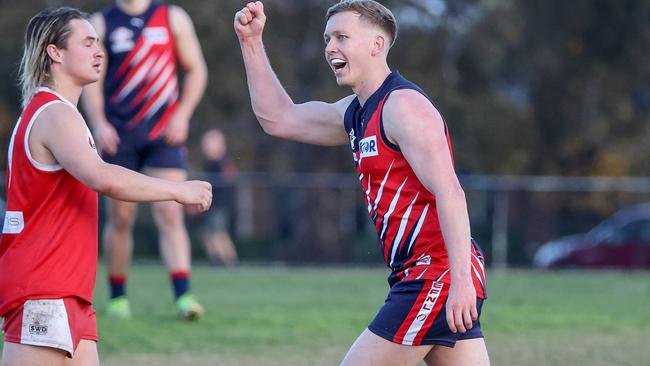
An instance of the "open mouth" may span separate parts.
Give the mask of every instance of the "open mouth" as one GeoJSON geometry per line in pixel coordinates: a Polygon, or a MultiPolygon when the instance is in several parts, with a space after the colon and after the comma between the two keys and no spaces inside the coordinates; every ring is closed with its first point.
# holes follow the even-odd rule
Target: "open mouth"
{"type": "Polygon", "coordinates": [[[330,64],[331,63],[335,70],[339,70],[343,68],[347,65],[347,62],[344,60],[338,58],[334,58],[330,60],[330,64]]]}

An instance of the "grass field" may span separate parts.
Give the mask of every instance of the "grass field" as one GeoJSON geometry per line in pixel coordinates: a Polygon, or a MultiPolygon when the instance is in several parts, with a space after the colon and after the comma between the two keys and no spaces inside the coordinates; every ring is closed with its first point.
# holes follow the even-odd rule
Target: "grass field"
{"type": "MultiPolygon", "coordinates": [[[[197,267],[194,271],[193,289],[208,311],[204,319],[194,323],[183,323],[176,319],[165,271],[161,266],[137,265],[130,276],[129,291],[135,318],[127,322],[112,321],[103,316],[106,300],[105,274],[99,271],[96,304],[101,341],[98,348],[104,365],[337,365],[349,346],[372,318],[386,296],[385,269],[244,267],[217,270],[207,267],[197,267]]],[[[560,272],[550,273],[511,271],[502,273],[489,272],[489,298],[483,309],[482,325],[493,365],[597,365],[650,365],[650,305],[650,272],[560,272]]]]}

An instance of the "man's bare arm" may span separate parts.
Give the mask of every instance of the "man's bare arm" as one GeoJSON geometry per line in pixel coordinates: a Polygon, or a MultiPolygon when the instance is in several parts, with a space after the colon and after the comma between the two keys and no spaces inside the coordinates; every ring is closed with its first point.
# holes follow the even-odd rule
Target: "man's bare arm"
{"type": "Polygon", "coordinates": [[[80,181],[91,189],[115,199],[136,202],[173,200],[183,204],[198,204],[203,211],[209,208],[212,198],[211,187],[210,183],[197,181],[183,182],[174,182],[150,177],[103,161],[91,146],[88,139],[86,126],[80,114],[69,106],[61,103],[50,106],[36,119],[29,136],[29,144],[34,160],[47,164],[58,164],[80,181]]]}
{"type": "Polygon", "coordinates": [[[477,319],[476,294],[471,275],[471,236],[465,196],[455,173],[442,119],[439,113],[426,97],[413,90],[399,90],[392,93],[385,105],[383,113],[386,135],[392,142],[397,144],[422,184],[436,197],[436,206],[441,228],[449,257],[451,281],[449,297],[447,304],[447,320],[451,330],[463,332],[472,327],[472,320],[477,319]]]}
{"type": "Polygon", "coordinates": [[[234,24],[240,44],[245,67],[253,111],[264,130],[271,135],[283,138],[307,143],[323,145],[340,145],[348,143],[348,137],[343,126],[343,118],[346,109],[354,97],[349,96],[331,104],[317,101],[300,104],[295,104],[283,87],[272,69],[263,45],[262,34],[266,19],[262,3],[258,1],[249,4],[236,14],[234,24]]]}
{"type": "Polygon", "coordinates": [[[165,137],[168,143],[175,144],[184,143],[187,138],[189,127],[189,122],[204,93],[207,83],[208,74],[206,63],[191,19],[184,9],[177,6],[170,6],[170,24],[174,35],[178,61],[184,72],[178,107],[165,133],[165,137]]]}

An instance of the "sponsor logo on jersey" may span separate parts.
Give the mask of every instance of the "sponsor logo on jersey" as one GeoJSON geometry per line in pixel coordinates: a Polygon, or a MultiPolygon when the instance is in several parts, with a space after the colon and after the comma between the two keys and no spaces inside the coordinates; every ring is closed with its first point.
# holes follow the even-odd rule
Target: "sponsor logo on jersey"
{"type": "Polygon", "coordinates": [[[351,129],[349,133],[349,137],[351,146],[351,149],[354,150],[354,145],[356,138],[354,129],[351,129]]]}
{"type": "Polygon", "coordinates": [[[20,211],[6,211],[3,229],[3,234],[19,234],[24,228],[24,224],[23,213],[20,211]]]}
{"type": "Polygon", "coordinates": [[[169,38],[168,30],[164,27],[147,27],[143,29],[143,35],[146,42],[152,44],[165,44],[168,42],[169,38]]]}
{"type": "Polygon", "coordinates": [[[144,20],[138,17],[133,17],[135,18],[131,18],[130,23],[133,26],[139,28],[143,27],[145,24],[144,20]]]}
{"type": "Polygon", "coordinates": [[[415,265],[417,266],[420,265],[425,265],[427,266],[431,264],[431,257],[428,255],[420,258],[419,258],[415,265]]]}
{"type": "Polygon", "coordinates": [[[361,158],[373,156],[378,156],[378,150],[376,138],[374,134],[373,136],[367,137],[359,141],[359,146],[360,156],[361,158]]]}
{"type": "Polygon", "coordinates": [[[111,34],[109,38],[110,42],[111,51],[114,53],[118,53],[127,52],[134,48],[133,33],[130,29],[124,27],[117,27],[111,34]]]}

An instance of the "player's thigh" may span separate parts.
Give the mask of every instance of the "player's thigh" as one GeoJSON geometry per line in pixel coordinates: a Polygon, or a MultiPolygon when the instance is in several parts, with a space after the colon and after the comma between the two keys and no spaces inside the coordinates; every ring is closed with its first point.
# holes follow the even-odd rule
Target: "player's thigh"
{"type": "Polygon", "coordinates": [[[490,363],[485,343],[483,338],[472,338],[474,339],[458,340],[453,348],[437,345],[426,355],[425,360],[426,364],[430,366],[489,366],[490,363]]]}
{"type": "Polygon", "coordinates": [[[431,350],[432,346],[428,345],[420,346],[408,346],[394,343],[378,336],[366,329],[357,339],[351,347],[341,364],[343,366],[361,366],[370,365],[374,366],[417,365],[427,354],[431,350]]]}
{"type": "Polygon", "coordinates": [[[97,343],[94,341],[85,339],[81,339],[75,351],[73,358],[65,360],[65,366],[99,366],[99,360],[97,348],[97,343]]]}
{"type": "Polygon", "coordinates": [[[56,366],[63,365],[66,358],[66,351],[48,347],[27,345],[9,342],[4,342],[3,347],[2,366],[34,366],[49,365],[56,366]]]}

